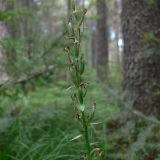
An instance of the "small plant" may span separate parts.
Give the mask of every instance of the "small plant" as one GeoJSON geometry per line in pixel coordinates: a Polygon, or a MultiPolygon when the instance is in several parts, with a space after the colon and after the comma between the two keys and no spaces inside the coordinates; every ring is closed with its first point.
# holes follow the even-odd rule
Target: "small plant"
{"type": "MultiPolygon", "coordinates": [[[[92,148],[90,141],[90,133],[89,126],[94,116],[96,105],[96,103],[93,103],[93,106],[92,111],[88,112],[87,108],[85,104],[85,99],[87,92],[88,83],[83,79],[83,74],[85,70],[85,67],[84,54],[81,53],[81,49],[82,33],[84,31],[83,22],[85,18],[85,15],[87,11],[85,8],[81,9],[77,9],[75,0],[72,0],[72,12],[69,19],[68,23],[67,42],[68,46],[64,49],[67,53],[69,64],[69,70],[71,79],[73,83],[72,87],[73,91],[71,96],[75,111],[75,114],[77,119],[80,123],[82,127],[83,131],[82,131],[85,142],[86,152],[84,155],[84,159],[87,160],[92,160],[96,158],[97,157],[94,157],[96,151],[100,153],[100,149],[96,149],[92,148]]],[[[75,136],[79,138],[81,136],[75,136]]]]}

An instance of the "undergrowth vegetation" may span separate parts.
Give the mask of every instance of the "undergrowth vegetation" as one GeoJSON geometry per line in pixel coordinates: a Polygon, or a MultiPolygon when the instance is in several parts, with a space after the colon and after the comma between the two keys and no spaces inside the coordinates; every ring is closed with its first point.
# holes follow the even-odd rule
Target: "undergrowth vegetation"
{"type": "MultiPolygon", "coordinates": [[[[81,137],[78,138],[79,134],[79,125],[77,125],[76,118],[73,112],[72,103],[70,99],[70,92],[68,89],[68,83],[64,81],[57,81],[57,78],[52,78],[52,82],[48,83],[43,80],[37,86],[26,93],[18,88],[12,88],[7,90],[7,94],[1,94],[1,109],[0,128],[0,159],[3,160],[75,160],[81,160],[85,151],[84,144],[81,137]]],[[[121,74],[110,74],[108,86],[100,84],[98,80],[95,77],[94,71],[89,74],[86,71],[85,77],[90,83],[88,90],[91,94],[86,97],[88,105],[92,103],[94,99],[98,103],[96,113],[92,123],[91,122],[92,134],[91,138],[95,142],[92,145],[100,147],[103,151],[103,155],[102,159],[119,160],[159,160],[159,138],[160,132],[159,127],[160,123],[155,117],[145,117],[138,112],[134,111],[131,115],[130,103],[124,102],[125,93],[122,92],[120,86],[115,88],[112,86],[122,84],[115,79],[120,79],[121,74]]]]}
{"type": "MultiPolygon", "coordinates": [[[[13,91],[9,97],[5,95],[3,97],[3,106],[9,106],[6,108],[1,107],[4,111],[2,118],[0,120],[0,145],[1,143],[0,152],[0,159],[5,160],[11,160],[9,159],[18,160],[46,160],[59,159],[57,160],[71,159],[75,160],[81,159],[79,155],[83,155],[83,150],[85,150],[82,143],[81,138],[73,140],[79,133],[73,112],[72,104],[71,104],[69,91],[67,89],[67,83],[63,81],[57,82],[53,80],[53,83],[48,84],[44,84],[27,93],[20,92],[19,94],[15,95],[13,91]]],[[[92,138],[104,149],[107,149],[109,144],[107,143],[106,134],[106,126],[105,122],[108,117],[118,112],[118,107],[116,103],[107,103],[107,98],[104,94],[104,92],[94,77],[94,73],[91,77],[86,76],[86,78],[90,79],[90,85],[89,90],[91,94],[88,98],[90,105],[93,99],[97,101],[98,105],[97,107],[98,109],[92,124],[93,132],[92,138]]],[[[15,88],[12,90],[16,90],[15,88]]]]}

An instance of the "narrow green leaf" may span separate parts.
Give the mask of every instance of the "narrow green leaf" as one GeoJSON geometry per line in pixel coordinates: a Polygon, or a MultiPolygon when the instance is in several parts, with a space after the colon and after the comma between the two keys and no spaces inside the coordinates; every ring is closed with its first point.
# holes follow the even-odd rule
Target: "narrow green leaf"
{"type": "Polygon", "coordinates": [[[80,135],[78,135],[71,139],[71,141],[73,141],[78,139],[83,136],[82,135],[81,133],[80,135]]]}

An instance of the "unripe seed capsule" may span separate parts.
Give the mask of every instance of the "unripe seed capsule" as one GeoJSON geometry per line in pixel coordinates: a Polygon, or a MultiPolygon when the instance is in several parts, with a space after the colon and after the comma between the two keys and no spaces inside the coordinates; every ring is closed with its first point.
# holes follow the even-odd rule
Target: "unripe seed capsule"
{"type": "Polygon", "coordinates": [[[83,91],[80,87],[78,90],[78,97],[80,104],[83,104],[83,91]]]}
{"type": "Polygon", "coordinates": [[[77,79],[76,74],[76,72],[74,66],[71,68],[70,69],[70,75],[73,82],[76,87],[78,87],[77,79]]]}
{"type": "Polygon", "coordinates": [[[75,58],[78,58],[79,56],[79,48],[78,43],[75,43],[75,47],[74,45],[75,49],[75,58]]]}
{"type": "Polygon", "coordinates": [[[84,72],[85,68],[85,64],[83,60],[81,60],[80,67],[80,74],[82,75],[84,72]]]}

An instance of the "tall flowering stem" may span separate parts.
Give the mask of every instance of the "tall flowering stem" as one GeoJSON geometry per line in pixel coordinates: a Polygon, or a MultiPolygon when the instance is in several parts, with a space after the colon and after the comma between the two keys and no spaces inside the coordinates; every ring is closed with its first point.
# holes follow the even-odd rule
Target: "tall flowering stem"
{"type": "Polygon", "coordinates": [[[87,108],[85,104],[85,99],[87,92],[88,83],[83,79],[83,75],[85,70],[85,63],[84,56],[81,51],[82,33],[84,31],[83,24],[87,11],[85,8],[81,9],[76,8],[76,4],[75,0],[72,0],[72,12],[70,15],[68,23],[67,41],[67,45],[65,49],[66,52],[68,57],[69,65],[69,69],[71,80],[73,84],[73,91],[71,95],[72,100],[74,105],[75,113],[77,119],[81,124],[83,131],[83,135],[85,143],[86,151],[84,155],[84,159],[86,160],[90,160],[94,159],[92,154],[93,150],[90,143],[90,134],[89,127],[90,123],[94,116],[95,108],[96,104],[94,102],[92,110],[90,113],[86,112],[87,108]]]}

